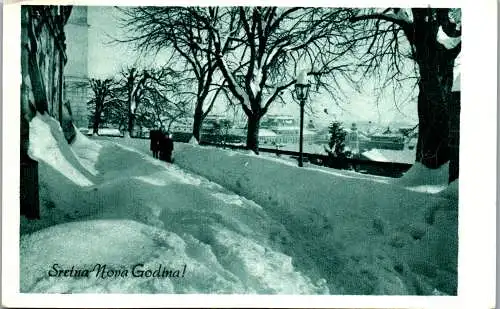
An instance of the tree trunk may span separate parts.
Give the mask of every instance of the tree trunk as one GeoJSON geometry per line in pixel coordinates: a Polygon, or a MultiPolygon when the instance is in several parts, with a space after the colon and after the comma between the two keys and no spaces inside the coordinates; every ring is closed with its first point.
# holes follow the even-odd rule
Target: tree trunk
{"type": "Polygon", "coordinates": [[[76,136],[76,132],[75,128],[73,124],[73,119],[71,107],[71,106],[68,100],[66,102],[63,107],[63,115],[61,125],[62,130],[66,140],[70,145],[74,140],[76,136]]]}
{"type": "Polygon", "coordinates": [[[259,154],[259,136],[260,120],[260,116],[254,115],[249,115],[248,118],[247,139],[247,149],[254,151],[257,154],[259,154]]]}
{"type": "Polygon", "coordinates": [[[202,102],[197,102],[197,104],[195,110],[193,122],[193,136],[199,143],[201,140],[201,130],[203,119],[203,111],[202,106],[203,106],[202,102]]]}
{"type": "Polygon", "coordinates": [[[416,161],[425,165],[426,167],[434,169],[439,167],[450,160],[449,137],[449,106],[451,98],[451,90],[453,83],[453,75],[454,59],[444,47],[439,44],[431,44],[427,39],[417,40],[417,61],[420,73],[418,103],[419,131],[417,146],[416,161]]]}
{"type": "Polygon", "coordinates": [[[449,179],[450,183],[459,178],[459,150],[460,128],[460,92],[458,91],[456,92],[452,92],[451,104],[449,105],[450,109],[450,136],[449,140],[450,152],[449,179]]]}
{"type": "Polygon", "coordinates": [[[94,135],[98,135],[98,131],[100,122],[100,110],[96,110],[96,112],[94,116],[93,129],[93,133],[94,135]]]}
{"type": "Polygon", "coordinates": [[[439,98],[441,90],[437,89],[433,90],[428,90],[421,82],[418,100],[419,132],[417,146],[416,161],[425,165],[426,167],[434,169],[439,167],[450,159],[448,143],[449,131],[449,126],[448,111],[446,103],[439,98]]]}
{"type": "Polygon", "coordinates": [[[132,137],[134,136],[135,122],[135,114],[130,112],[129,115],[127,131],[128,133],[128,137],[132,137]]]}
{"type": "Polygon", "coordinates": [[[64,88],[63,90],[64,78],[64,65],[65,67],[63,52],[59,50],[59,67],[58,74],[59,72],[58,79],[58,117],[59,123],[63,123],[63,96],[64,88]]]}

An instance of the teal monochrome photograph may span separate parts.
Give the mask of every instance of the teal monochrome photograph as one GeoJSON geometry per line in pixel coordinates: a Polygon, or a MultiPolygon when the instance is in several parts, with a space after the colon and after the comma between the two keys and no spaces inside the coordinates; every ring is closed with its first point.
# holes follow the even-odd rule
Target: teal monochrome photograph
{"type": "Polygon", "coordinates": [[[136,294],[456,296],[459,290],[459,189],[460,163],[462,9],[451,7],[377,7],[193,6],[119,6],[35,5],[19,4],[20,55],[20,98],[20,150],[19,221],[15,220],[19,235],[19,294],[136,294]]]}

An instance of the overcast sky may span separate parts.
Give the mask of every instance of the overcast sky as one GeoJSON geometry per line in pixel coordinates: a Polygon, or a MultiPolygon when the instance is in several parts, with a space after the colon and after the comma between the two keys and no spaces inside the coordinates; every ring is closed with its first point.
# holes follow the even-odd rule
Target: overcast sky
{"type": "MultiPolygon", "coordinates": [[[[169,55],[143,56],[134,51],[133,46],[125,44],[110,43],[112,37],[121,37],[123,33],[118,26],[117,18],[120,13],[112,7],[90,7],[88,11],[89,37],[89,77],[102,78],[115,76],[121,69],[129,65],[137,64],[140,66],[163,65],[169,55]]],[[[341,102],[341,107],[337,106],[326,94],[313,96],[310,102],[314,112],[314,117],[319,122],[328,123],[335,119],[343,121],[370,121],[383,123],[400,122],[406,122],[410,124],[416,124],[418,120],[416,101],[411,102],[397,108],[391,92],[387,94],[377,103],[377,98],[374,94],[375,82],[364,84],[364,92],[360,94],[352,91],[348,91],[348,97],[345,102],[341,102]]],[[[285,106],[281,104],[275,104],[268,113],[288,114],[294,116],[299,114],[299,105],[290,98],[290,103],[285,106]]],[[[398,91],[398,102],[403,101],[408,96],[408,91],[398,91]]],[[[225,110],[225,106],[218,106],[212,113],[221,113],[225,110]]]]}

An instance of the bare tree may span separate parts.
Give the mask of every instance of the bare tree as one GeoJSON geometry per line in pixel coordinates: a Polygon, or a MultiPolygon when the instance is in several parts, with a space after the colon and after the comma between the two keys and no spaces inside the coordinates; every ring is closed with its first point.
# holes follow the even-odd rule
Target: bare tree
{"type": "Polygon", "coordinates": [[[126,130],[128,125],[128,103],[123,97],[122,89],[116,87],[113,92],[114,99],[109,101],[107,105],[105,119],[107,123],[115,125],[120,131],[126,130]]]}
{"type": "Polygon", "coordinates": [[[382,67],[386,68],[389,79],[400,79],[408,77],[410,71],[402,66],[404,59],[410,59],[415,63],[418,74],[418,101],[419,133],[417,147],[416,161],[422,163],[430,168],[437,168],[450,159],[449,141],[449,113],[453,80],[453,70],[455,61],[461,50],[461,18],[459,9],[439,8],[428,8],[399,9],[395,8],[358,10],[356,16],[351,19],[355,26],[359,26],[355,41],[364,41],[367,48],[362,58],[362,66],[366,72],[375,72],[382,67]]]}
{"type": "Polygon", "coordinates": [[[171,68],[165,66],[157,69],[144,69],[140,70],[134,67],[125,69],[121,72],[121,79],[118,84],[110,90],[110,98],[106,105],[107,120],[118,126],[120,130],[126,129],[126,136],[135,136],[134,128],[138,126],[142,128],[165,127],[165,120],[171,127],[171,123],[180,118],[186,117],[191,111],[191,103],[192,93],[188,90],[191,85],[184,76],[184,72],[180,71],[176,71],[171,68]]]}
{"type": "Polygon", "coordinates": [[[240,104],[248,118],[247,146],[258,153],[258,135],[260,119],[267,111],[272,103],[278,100],[283,101],[283,91],[295,83],[295,77],[299,66],[304,66],[314,78],[317,87],[326,89],[334,95],[340,76],[349,79],[348,70],[349,64],[341,60],[348,49],[345,44],[341,51],[337,45],[344,33],[350,11],[344,10],[312,8],[240,7],[172,7],[170,8],[136,8],[126,11],[125,27],[136,31],[129,40],[138,42],[138,47],[145,49],[171,47],[184,57],[195,73],[198,83],[198,92],[195,116],[194,133],[200,130],[196,119],[203,109],[202,103],[207,98],[215,68],[219,68],[225,80],[227,88],[240,104]],[[328,81],[320,77],[330,76],[328,81]]]}
{"type": "Polygon", "coordinates": [[[211,85],[216,66],[215,61],[211,53],[200,50],[195,44],[202,43],[208,45],[209,50],[213,44],[212,38],[200,29],[200,22],[195,19],[182,8],[172,7],[135,7],[122,10],[123,14],[122,25],[129,35],[127,39],[117,41],[126,42],[134,42],[139,50],[145,52],[171,50],[184,61],[185,75],[193,75],[195,103],[193,118],[193,136],[200,141],[200,132],[203,121],[210,111],[213,105],[206,106],[206,100],[211,89],[211,85]]]}
{"type": "Polygon", "coordinates": [[[230,92],[237,100],[248,118],[247,147],[258,153],[258,137],[260,120],[274,101],[284,101],[282,92],[297,82],[295,77],[301,67],[306,70],[308,75],[314,78],[316,89],[325,89],[335,96],[341,87],[336,87],[341,78],[350,79],[348,72],[350,65],[344,58],[351,48],[348,44],[342,45],[338,44],[345,35],[351,11],[345,10],[314,8],[241,7],[224,8],[220,7],[200,8],[183,8],[191,20],[196,20],[202,31],[207,33],[211,44],[196,43],[195,46],[201,50],[213,55],[230,92]]]}
{"type": "Polygon", "coordinates": [[[134,136],[134,132],[136,123],[136,112],[144,93],[144,86],[145,84],[151,76],[147,70],[140,71],[135,67],[129,67],[129,68],[122,70],[121,74],[123,79],[122,80],[122,85],[120,89],[124,98],[126,102],[127,108],[127,125],[124,137],[128,138],[134,136]]]}
{"type": "Polygon", "coordinates": [[[138,117],[141,118],[141,122],[151,127],[158,127],[166,128],[170,131],[172,124],[180,118],[184,118],[189,116],[191,111],[190,106],[191,94],[186,89],[192,84],[181,82],[184,80],[182,76],[184,72],[177,72],[170,68],[165,67],[151,73],[151,81],[145,84],[145,93],[143,101],[138,112],[138,117]]]}
{"type": "Polygon", "coordinates": [[[111,79],[103,79],[105,80],[91,78],[89,81],[90,87],[93,92],[93,97],[89,100],[88,105],[91,110],[91,116],[93,127],[93,134],[98,136],[98,131],[102,120],[102,116],[105,111],[107,114],[111,107],[109,103],[114,100],[113,93],[113,87],[116,86],[115,82],[111,79]]]}

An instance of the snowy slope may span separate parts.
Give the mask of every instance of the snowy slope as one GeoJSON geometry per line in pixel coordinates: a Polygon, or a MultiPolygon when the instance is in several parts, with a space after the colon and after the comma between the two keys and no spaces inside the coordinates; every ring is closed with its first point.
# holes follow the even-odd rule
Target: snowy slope
{"type": "MultiPolygon", "coordinates": [[[[250,152],[246,153],[184,144],[176,144],[176,164],[208,178],[258,203],[289,232],[293,240],[288,250],[299,268],[327,279],[331,293],[368,294],[431,294],[435,287],[453,294],[456,282],[457,229],[457,200],[446,195],[430,195],[428,191],[436,192],[436,186],[440,187],[445,178],[442,170],[427,171],[423,168],[411,171],[407,176],[397,180],[345,171],[314,167],[298,169],[296,163],[277,157],[257,156],[250,152]],[[431,181],[429,187],[435,189],[422,192],[417,189],[427,181],[431,181]]],[[[131,146],[146,152],[145,140],[126,141],[131,146]]]]}
{"type": "MultiPolygon", "coordinates": [[[[49,292],[68,293],[75,292],[194,293],[259,293],[316,294],[329,293],[324,281],[312,282],[308,276],[297,271],[292,264],[292,259],[282,251],[279,240],[287,237],[286,231],[276,222],[272,220],[260,206],[200,177],[187,173],[176,167],[165,164],[134,150],[109,142],[94,142],[79,134],[71,147],[56,143],[61,133],[49,132],[57,136],[38,145],[35,141],[31,146],[36,153],[40,153],[39,161],[42,209],[42,220],[31,222],[21,218],[21,292],[49,292]],[[47,273],[55,262],[69,269],[73,264],[85,268],[99,263],[121,269],[140,262],[155,268],[161,262],[187,266],[185,279],[156,279],[132,278],[111,280],[48,277],[47,273]],[[73,157],[66,160],[75,163],[83,174],[85,167],[78,162],[85,161],[87,168],[95,173],[91,186],[83,186],[73,181],[61,172],[56,164],[47,164],[48,158],[59,151],[73,157]],[[81,145],[88,145],[90,153],[85,152],[81,145]],[[38,151],[41,146],[55,151],[38,151]]],[[[33,125],[33,133],[53,120],[37,116],[33,125]]]]}
{"type": "MultiPolygon", "coordinates": [[[[442,292],[452,294],[456,292],[457,217],[456,200],[447,196],[415,192],[376,177],[346,172],[329,172],[312,168],[300,168],[279,159],[187,144],[176,144],[176,163],[172,165],[154,159],[148,155],[148,141],[131,139],[105,139],[89,140],[80,133],[72,146],[57,143],[62,133],[53,129],[51,142],[32,145],[34,150],[42,147],[65,153],[74,168],[92,183],[84,186],[63,174],[62,168],[45,157],[53,154],[39,151],[42,210],[42,220],[34,223],[21,219],[21,269],[33,270],[21,273],[21,291],[54,292],[220,293],[313,294],[434,294],[442,292]],[[46,278],[52,264],[89,266],[98,263],[125,268],[139,262],[155,267],[162,261],[187,266],[186,279],[98,280],[70,278],[46,278]],[[183,167],[206,178],[186,172],[183,167]]],[[[37,116],[33,131],[51,121],[37,116]]]]}
{"type": "Polygon", "coordinates": [[[448,187],[449,167],[449,163],[445,163],[440,167],[436,169],[431,169],[427,168],[422,164],[417,162],[400,178],[394,182],[398,184],[404,186],[409,189],[415,191],[433,193],[437,193],[444,190],[448,187]]]}
{"type": "MultiPolygon", "coordinates": [[[[284,255],[270,251],[268,256],[264,256],[263,252],[265,247],[261,245],[239,243],[239,247],[225,248],[229,252],[222,258],[214,254],[213,245],[208,245],[188,234],[178,234],[129,220],[90,220],[57,225],[29,235],[24,235],[21,239],[21,269],[21,292],[90,293],[222,293],[275,292],[296,293],[315,292],[314,288],[308,280],[295,271],[289,260],[284,259],[284,255]],[[160,265],[169,269],[182,271],[184,264],[186,268],[183,276],[169,278],[141,277],[131,278],[134,264],[145,264],[140,269],[158,269],[160,265]],[[95,270],[88,278],[56,277],[48,277],[46,272],[53,271],[53,264],[57,264],[56,269],[69,269],[77,263],[79,269],[95,270]],[[128,271],[127,277],[109,278],[108,270],[128,271]],[[275,280],[270,274],[280,275],[284,282],[275,280]],[[104,277],[98,270],[105,265],[106,270],[104,277]]],[[[215,246],[217,239],[239,241],[226,229],[213,234],[215,246]]],[[[220,250],[224,249],[225,243],[220,243],[220,250]]]]}
{"type": "Polygon", "coordinates": [[[429,287],[415,286],[411,281],[420,276],[417,272],[419,268],[444,269],[446,280],[436,279],[442,289],[452,292],[453,281],[448,279],[457,275],[449,271],[456,269],[457,207],[456,200],[443,198],[433,195],[413,191],[401,186],[370,179],[363,175],[355,177],[355,173],[332,175],[313,168],[301,168],[264,157],[242,154],[219,149],[179,145],[176,163],[210,179],[260,204],[288,230],[294,240],[293,257],[301,265],[309,265],[328,279],[330,289],[339,293],[358,294],[388,294],[429,293],[429,287]],[[421,244],[420,240],[426,236],[433,240],[432,244],[421,244]],[[414,251],[422,246],[427,250],[420,254],[414,251]],[[440,226],[440,220],[448,225],[440,226]],[[406,274],[401,276],[399,269],[406,274]]]}

